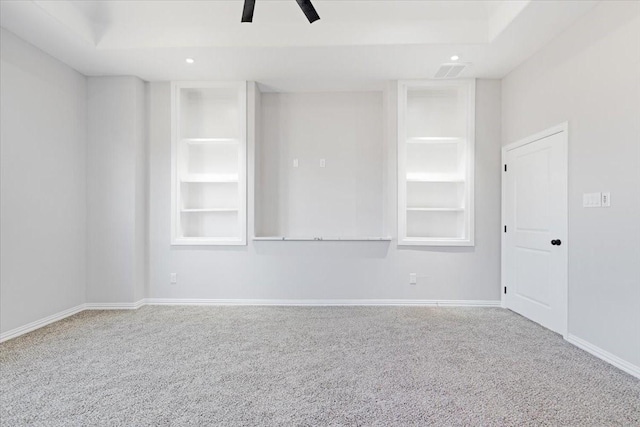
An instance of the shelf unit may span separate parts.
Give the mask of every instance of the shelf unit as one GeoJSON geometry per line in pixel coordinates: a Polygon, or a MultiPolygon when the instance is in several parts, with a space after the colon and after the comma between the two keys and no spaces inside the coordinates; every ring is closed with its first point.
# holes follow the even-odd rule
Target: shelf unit
{"type": "Polygon", "coordinates": [[[436,80],[432,81],[399,81],[398,89],[398,245],[463,246],[474,246],[474,202],[473,198],[474,154],[475,80],[458,80],[452,81],[436,80]]]}
{"type": "Polygon", "coordinates": [[[215,82],[172,82],[172,245],[246,245],[247,156],[246,141],[246,82],[219,83],[215,82]]]}

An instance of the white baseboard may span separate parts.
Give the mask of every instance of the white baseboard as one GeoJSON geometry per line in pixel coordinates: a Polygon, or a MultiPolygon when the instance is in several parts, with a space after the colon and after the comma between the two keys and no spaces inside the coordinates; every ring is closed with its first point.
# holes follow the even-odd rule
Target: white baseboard
{"type": "Polygon", "coordinates": [[[0,334],[0,343],[8,340],[25,334],[65,318],[86,310],[105,310],[128,309],[137,309],[145,305],[145,300],[143,299],[134,303],[90,303],[82,304],[25,325],[8,331],[4,333],[0,334]]]}
{"type": "Polygon", "coordinates": [[[570,343],[595,356],[633,376],[640,379],[640,367],[634,365],[594,345],[583,339],[571,334],[567,334],[565,338],[570,343]]]}
{"type": "Polygon", "coordinates": [[[501,307],[501,302],[498,300],[437,300],[437,306],[442,307],[501,307]]]}
{"type": "Polygon", "coordinates": [[[149,298],[145,300],[147,305],[198,305],[221,306],[421,306],[444,307],[500,307],[500,301],[468,300],[413,300],[391,299],[182,299],[160,298],[149,298]]]}
{"type": "Polygon", "coordinates": [[[85,303],[85,310],[134,310],[139,308],[145,305],[147,299],[142,299],[138,301],[131,303],[85,303]]]}
{"type": "Polygon", "coordinates": [[[146,305],[178,305],[193,306],[197,305],[212,306],[419,306],[442,307],[500,307],[500,301],[468,300],[413,300],[391,299],[180,299],[148,298],[132,303],[88,303],[80,305],[0,334],[0,342],[14,338],[78,313],[85,310],[134,310],[146,305]]]}
{"type": "Polygon", "coordinates": [[[0,343],[35,330],[68,317],[85,310],[85,304],[82,304],[54,314],[19,327],[0,334],[0,343]]]}

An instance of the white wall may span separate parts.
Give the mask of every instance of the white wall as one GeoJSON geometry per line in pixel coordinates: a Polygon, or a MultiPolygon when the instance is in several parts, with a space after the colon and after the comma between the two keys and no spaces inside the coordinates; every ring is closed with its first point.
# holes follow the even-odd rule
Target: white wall
{"type": "Polygon", "coordinates": [[[85,204],[86,78],[74,70],[2,29],[0,54],[1,60],[1,123],[0,146],[1,154],[0,229],[0,331],[5,332],[84,303],[85,297],[85,235],[86,225],[85,204]]]}
{"type": "Polygon", "coordinates": [[[256,178],[256,203],[260,203],[262,213],[258,219],[258,236],[321,237],[380,237],[384,235],[383,212],[383,153],[383,116],[383,92],[305,92],[301,93],[264,93],[261,97],[261,155],[258,159],[261,171],[256,178]],[[293,158],[298,159],[298,167],[293,167],[293,158]],[[325,167],[320,167],[320,159],[325,159],[325,167]]]}
{"type": "Polygon", "coordinates": [[[146,274],[146,178],[147,172],[145,127],[146,123],[144,82],[135,77],[89,77],[88,82],[87,212],[88,232],[87,268],[87,303],[130,303],[138,301],[144,297],[146,274]]]}
{"type": "Polygon", "coordinates": [[[538,53],[503,79],[503,144],[509,143],[565,121],[569,123],[569,333],[578,337],[636,366],[640,366],[640,2],[603,2],[538,53]],[[611,191],[611,207],[606,209],[582,209],[582,193],[611,191]]]}
{"type": "MultiPolygon", "coordinates": [[[[421,248],[399,249],[395,243],[365,242],[251,242],[245,247],[170,247],[170,83],[150,83],[150,139],[150,284],[149,298],[212,298],[277,299],[419,299],[499,300],[500,202],[500,81],[479,81],[477,86],[476,187],[476,246],[472,248],[421,248]],[[419,275],[418,286],[410,286],[407,281],[410,271],[419,275]],[[169,277],[172,272],[178,273],[178,285],[169,285],[169,277]]],[[[253,212],[253,186],[250,178],[249,215],[253,212]]]]}

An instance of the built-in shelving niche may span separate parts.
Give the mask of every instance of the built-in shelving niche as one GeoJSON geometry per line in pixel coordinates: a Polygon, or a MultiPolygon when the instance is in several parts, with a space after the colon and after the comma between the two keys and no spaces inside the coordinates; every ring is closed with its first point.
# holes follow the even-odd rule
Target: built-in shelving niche
{"type": "Polygon", "coordinates": [[[255,83],[173,82],[172,141],[172,244],[232,245],[246,244],[247,218],[247,130],[251,136],[251,164],[254,241],[391,241],[388,188],[394,181],[389,179],[390,163],[397,161],[398,245],[473,246],[473,181],[475,86],[474,81],[400,81],[397,87],[397,153],[387,149],[396,139],[389,136],[389,114],[395,114],[395,107],[389,105],[388,87],[363,91],[279,91],[266,89],[255,83]],[[251,106],[247,127],[247,101],[251,106]]]}
{"type": "Polygon", "coordinates": [[[201,245],[246,245],[246,167],[247,163],[246,146],[246,83],[174,82],[172,86],[172,244],[201,245]]]}
{"type": "Polygon", "coordinates": [[[386,180],[387,148],[386,127],[386,90],[313,92],[261,90],[258,84],[255,96],[256,119],[255,156],[255,241],[368,241],[389,242],[391,238],[386,223],[385,209],[387,205],[386,180]]]}
{"type": "Polygon", "coordinates": [[[398,87],[398,243],[406,245],[470,246],[474,243],[473,220],[473,192],[475,85],[474,81],[400,81],[398,87]]]}

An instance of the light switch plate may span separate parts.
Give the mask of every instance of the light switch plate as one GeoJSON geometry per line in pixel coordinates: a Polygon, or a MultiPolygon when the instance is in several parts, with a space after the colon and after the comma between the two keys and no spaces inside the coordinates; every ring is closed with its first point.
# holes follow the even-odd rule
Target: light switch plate
{"type": "Polygon", "coordinates": [[[602,205],[601,199],[602,197],[601,193],[584,193],[583,196],[583,207],[591,208],[594,207],[601,207],[602,205]]]}
{"type": "Polygon", "coordinates": [[[415,273],[410,273],[409,276],[409,284],[412,285],[416,285],[417,283],[417,274],[415,273]]]}
{"type": "Polygon", "coordinates": [[[171,273],[170,276],[170,283],[173,285],[177,284],[177,273],[171,273]]]}
{"type": "Polygon", "coordinates": [[[610,197],[610,193],[608,192],[603,192],[601,198],[601,203],[602,207],[610,207],[611,205],[610,197]]]}
{"type": "Polygon", "coordinates": [[[293,166],[294,168],[298,168],[299,164],[299,160],[296,158],[294,159],[293,160],[293,166]]]}

